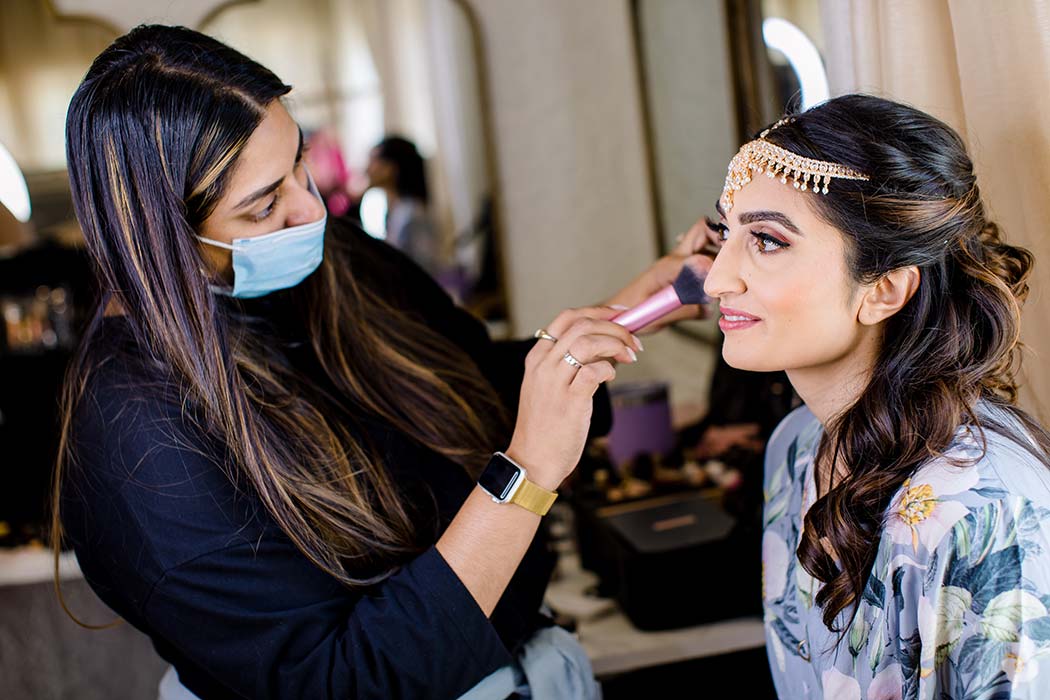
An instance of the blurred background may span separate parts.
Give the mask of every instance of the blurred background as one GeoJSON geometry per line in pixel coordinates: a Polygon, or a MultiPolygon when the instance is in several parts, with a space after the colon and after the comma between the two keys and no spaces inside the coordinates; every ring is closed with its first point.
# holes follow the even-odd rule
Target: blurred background
{"type": "MultiPolygon", "coordinates": [[[[370,234],[402,247],[498,337],[527,336],[563,308],[599,302],[632,278],[699,218],[712,213],[729,160],[740,144],[788,109],[803,109],[842,92],[866,91],[913,104],[947,121],[967,139],[986,201],[1010,239],[1049,259],[1050,148],[1043,127],[1050,76],[1049,6],[1038,0],[991,4],[972,0],[464,0],[51,0],[3,0],[0,11],[0,698],[153,698],[163,665],[146,640],[125,624],[99,632],[77,627],[56,603],[43,523],[55,445],[57,389],[94,291],[69,195],[64,148],[65,107],[92,59],[116,37],[142,21],[183,24],[216,36],[265,65],[294,87],[287,104],[308,138],[307,161],[332,215],[356,218],[370,234]]],[[[626,697],[688,681],[689,697],[721,696],[721,689],[697,682],[716,666],[738,696],[771,698],[760,617],[759,558],[762,450],[771,429],[798,401],[783,375],[736,372],[720,361],[720,334],[712,321],[696,321],[647,339],[641,363],[622,368],[613,390],[615,422],[610,438],[591,445],[568,496],[550,520],[563,559],[547,601],[562,624],[578,632],[609,698],[626,697]],[[701,570],[712,561],[725,562],[721,578],[701,570]]],[[[1038,267],[1023,336],[1030,350],[1023,402],[1043,418],[1050,377],[1041,359],[1050,348],[1050,320],[1038,267]]],[[[113,619],[86,587],[70,554],[62,557],[59,574],[77,616],[101,624],[113,619]]]]}

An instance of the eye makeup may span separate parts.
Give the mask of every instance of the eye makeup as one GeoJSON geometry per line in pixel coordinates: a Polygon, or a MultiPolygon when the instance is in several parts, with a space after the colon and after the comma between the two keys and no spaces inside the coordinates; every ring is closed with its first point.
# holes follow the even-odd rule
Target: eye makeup
{"type": "Polygon", "coordinates": [[[783,249],[790,247],[790,244],[775,236],[759,231],[750,231],[753,237],[760,254],[771,254],[783,249]],[[772,245],[772,249],[765,248],[772,245]]]}
{"type": "MultiPolygon", "coordinates": [[[[750,233],[760,254],[771,254],[791,246],[788,242],[774,235],[760,231],[751,230],[750,233]]],[[[729,231],[728,226],[720,222],[716,222],[709,217],[705,217],[705,223],[708,229],[715,234],[720,242],[719,247],[727,240],[729,231]]],[[[714,248],[714,244],[709,245],[714,248]]]]}
{"type": "Polygon", "coordinates": [[[713,242],[709,238],[701,252],[707,252],[709,248],[716,252],[726,240],[728,236],[728,228],[725,224],[715,221],[709,217],[705,217],[705,224],[709,231],[713,233],[717,238],[717,243],[713,242]]]}

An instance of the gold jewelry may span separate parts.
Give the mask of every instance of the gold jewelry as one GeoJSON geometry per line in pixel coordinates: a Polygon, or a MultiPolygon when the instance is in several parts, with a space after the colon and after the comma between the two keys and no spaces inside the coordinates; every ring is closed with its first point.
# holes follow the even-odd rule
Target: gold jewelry
{"type": "Polygon", "coordinates": [[[579,368],[583,366],[583,364],[569,352],[566,352],[563,357],[563,360],[570,365],[576,368],[579,368]]]}
{"type": "Polygon", "coordinates": [[[547,340],[556,343],[558,339],[552,335],[545,329],[540,328],[534,334],[534,338],[539,339],[547,340]]]}
{"type": "Polygon", "coordinates": [[[524,478],[515,491],[509,502],[515,504],[541,516],[545,516],[558,496],[557,492],[551,492],[524,478]]]}
{"type": "Polygon", "coordinates": [[[769,132],[786,123],[790,123],[793,118],[784,118],[760,134],[759,138],[744,144],[729,164],[720,204],[724,214],[732,209],[734,193],[752,181],[753,173],[765,172],[769,178],[777,178],[785,185],[789,177],[793,180],[793,186],[800,191],[810,191],[828,194],[828,185],[832,178],[867,181],[870,177],[845,165],[803,157],[763,139],[769,132]]]}

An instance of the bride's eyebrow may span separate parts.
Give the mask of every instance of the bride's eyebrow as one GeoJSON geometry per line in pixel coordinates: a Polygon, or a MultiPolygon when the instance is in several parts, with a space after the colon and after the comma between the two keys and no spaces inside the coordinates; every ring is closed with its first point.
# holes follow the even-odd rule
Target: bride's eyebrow
{"type": "Polygon", "coordinates": [[[738,216],[740,224],[749,224],[763,221],[772,222],[779,224],[794,234],[801,236],[803,235],[799,229],[789,217],[781,212],[769,210],[760,210],[762,211],[744,212],[738,216]]]}

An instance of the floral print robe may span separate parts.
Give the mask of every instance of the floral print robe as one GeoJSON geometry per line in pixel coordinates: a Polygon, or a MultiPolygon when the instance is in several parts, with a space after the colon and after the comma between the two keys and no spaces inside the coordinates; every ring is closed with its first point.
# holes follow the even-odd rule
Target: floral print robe
{"type": "Polygon", "coordinates": [[[771,438],[766,460],[763,553],[763,598],[768,657],[779,696],[784,700],[827,698],[831,700],[888,700],[920,698],[927,700],[1050,700],[1050,471],[1017,445],[988,431],[986,453],[968,428],[961,428],[947,455],[924,464],[890,501],[877,556],[855,618],[850,622],[851,606],[838,619],[850,625],[842,640],[826,628],[814,600],[820,584],[804,570],[796,555],[805,512],[816,497],[812,462],[824,428],[804,405],[786,418],[771,438]],[[978,459],[971,467],[950,465],[949,458],[978,459]]]}

